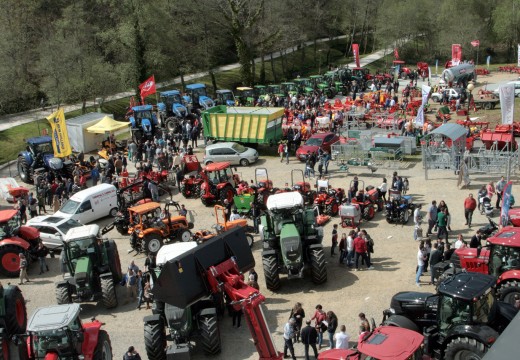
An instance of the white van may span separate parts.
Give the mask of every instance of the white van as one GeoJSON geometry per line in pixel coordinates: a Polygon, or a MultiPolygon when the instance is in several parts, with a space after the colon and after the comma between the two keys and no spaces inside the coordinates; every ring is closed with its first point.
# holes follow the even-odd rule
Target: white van
{"type": "Polygon", "coordinates": [[[110,216],[115,217],[117,213],[117,200],[116,187],[110,184],[100,184],[93,187],[80,191],[75,194],[68,200],[63,205],[54,215],[55,216],[76,220],[82,224],[86,224],[106,216],[110,216]]]}

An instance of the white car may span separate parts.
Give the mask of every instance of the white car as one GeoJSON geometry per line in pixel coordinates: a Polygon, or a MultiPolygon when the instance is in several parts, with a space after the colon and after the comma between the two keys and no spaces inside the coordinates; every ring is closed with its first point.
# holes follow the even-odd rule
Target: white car
{"type": "Polygon", "coordinates": [[[446,91],[449,100],[456,99],[460,98],[460,91],[457,89],[451,88],[447,88],[443,90],[442,91],[436,92],[431,95],[431,99],[435,102],[441,102],[443,97],[443,92],[446,91]]]}
{"type": "Polygon", "coordinates": [[[50,216],[39,216],[29,219],[26,225],[36,228],[40,231],[40,237],[44,245],[51,250],[61,247],[63,239],[69,230],[76,227],[85,226],[75,220],[52,215],[50,216]]]}

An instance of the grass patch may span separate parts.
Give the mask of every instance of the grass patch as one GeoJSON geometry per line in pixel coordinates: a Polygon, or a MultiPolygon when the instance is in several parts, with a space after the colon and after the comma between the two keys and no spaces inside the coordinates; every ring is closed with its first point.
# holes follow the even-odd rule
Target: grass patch
{"type": "Polygon", "coordinates": [[[43,119],[38,121],[14,127],[4,131],[0,132],[0,147],[2,150],[0,153],[0,164],[16,159],[19,152],[25,148],[25,139],[30,137],[39,136],[45,128],[50,135],[50,126],[47,120],[43,119]]]}

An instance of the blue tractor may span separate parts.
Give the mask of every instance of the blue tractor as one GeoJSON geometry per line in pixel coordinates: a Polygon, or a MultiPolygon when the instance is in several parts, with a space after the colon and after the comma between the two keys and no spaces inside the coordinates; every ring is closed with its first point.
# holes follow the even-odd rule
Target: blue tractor
{"type": "Polygon", "coordinates": [[[184,97],[185,102],[192,106],[192,112],[196,111],[205,110],[215,106],[214,102],[211,98],[207,96],[207,92],[206,85],[198,83],[199,84],[191,84],[186,86],[185,90],[186,94],[184,97]]]}
{"type": "Polygon", "coordinates": [[[236,101],[234,95],[232,91],[227,89],[223,89],[221,90],[216,90],[217,98],[215,102],[216,104],[217,105],[235,106],[236,101]]]}
{"type": "Polygon", "coordinates": [[[52,138],[49,136],[40,136],[27,139],[26,142],[26,150],[21,152],[18,154],[17,165],[18,172],[22,181],[26,183],[32,183],[35,173],[42,170],[45,171],[51,171],[57,176],[72,178],[72,174],[75,166],[73,162],[69,160],[64,160],[60,158],[54,157],[54,151],[52,145],[52,138]]]}
{"type": "Polygon", "coordinates": [[[135,106],[131,108],[132,111],[128,118],[131,124],[131,128],[133,140],[137,142],[141,140],[153,140],[155,135],[159,132],[157,116],[153,113],[153,109],[152,105],[142,105],[140,106],[135,106]]]}
{"type": "Polygon", "coordinates": [[[189,113],[187,108],[184,104],[184,101],[181,94],[178,90],[171,90],[167,91],[161,92],[160,101],[157,106],[159,110],[163,126],[170,132],[178,132],[182,129],[180,129],[182,121],[189,113]]]}

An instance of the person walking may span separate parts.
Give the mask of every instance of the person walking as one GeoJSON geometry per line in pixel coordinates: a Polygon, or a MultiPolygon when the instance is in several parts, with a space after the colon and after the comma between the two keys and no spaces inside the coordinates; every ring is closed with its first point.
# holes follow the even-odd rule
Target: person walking
{"type": "Polygon", "coordinates": [[[283,162],[284,154],[284,144],[281,142],[280,141],[277,151],[280,157],[280,162],[283,162]]]}
{"type": "Polygon", "coordinates": [[[418,250],[417,257],[417,269],[415,281],[416,282],[416,286],[420,287],[421,286],[420,282],[420,278],[423,272],[426,258],[424,250],[424,245],[421,243],[418,250]]]}
{"type": "MultiPolygon", "coordinates": [[[[138,295],[137,296],[138,300],[137,305],[137,309],[140,310],[141,308],[142,303],[144,299],[144,290],[146,281],[143,275],[142,270],[138,270],[136,279],[137,285],[137,291],[138,295]]],[[[147,309],[149,309],[150,308],[147,302],[147,309]]]]}
{"type": "Polygon", "coordinates": [[[293,317],[285,324],[284,329],[283,335],[284,341],[284,358],[288,358],[287,352],[289,351],[293,360],[297,360],[294,354],[293,339],[295,335],[294,328],[296,321],[293,317]]]}
{"type": "Polygon", "coordinates": [[[413,214],[414,226],[414,240],[416,241],[421,238],[422,238],[423,232],[422,227],[421,229],[422,217],[421,210],[422,206],[421,204],[417,204],[413,214]]]}
{"type": "Polygon", "coordinates": [[[20,268],[19,279],[20,280],[19,285],[22,285],[25,278],[26,282],[30,282],[30,279],[28,278],[27,271],[28,262],[24,254],[23,253],[19,253],[19,257],[20,261],[19,268],[20,268]]]}
{"type": "Polygon", "coordinates": [[[317,349],[316,344],[318,333],[315,327],[311,326],[311,320],[306,320],[306,326],[302,329],[301,334],[301,339],[304,346],[305,356],[305,360],[309,360],[309,347],[311,347],[313,351],[315,359],[319,358],[318,357],[318,353],[317,349]]]}
{"type": "Polygon", "coordinates": [[[387,179],[383,178],[383,182],[381,184],[378,188],[379,195],[385,203],[387,200],[386,196],[388,189],[387,179]]]}
{"type": "Polygon", "coordinates": [[[438,233],[437,235],[438,239],[444,238],[447,243],[448,240],[448,231],[447,227],[448,223],[448,217],[447,212],[448,212],[447,208],[442,209],[439,213],[438,211],[437,219],[438,233]]]}
{"type": "Polygon", "coordinates": [[[432,231],[437,224],[437,217],[438,215],[437,204],[435,200],[433,200],[428,210],[428,229],[426,235],[428,236],[432,235],[432,231]]]}
{"type": "Polygon", "coordinates": [[[305,312],[300,302],[296,302],[296,303],[291,311],[290,316],[290,318],[294,318],[296,321],[294,328],[295,332],[295,340],[296,342],[300,342],[300,338],[303,320],[305,317],[305,312]]]}
{"type": "Polygon", "coordinates": [[[339,263],[342,264],[343,264],[344,260],[345,260],[347,251],[346,252],[347,241],[347,237],[346,233],[342,233],[342,235],[341,239],[339,243],[339,248],[340,252],[339,263]]]}
{"type": "Polygon", "coordinates": [[[125,354],[124,353],[123,360],[141,360],[141,358],[138,352],[136,351],[135,350],[134,346],[130,346],[125,354]]]}
{"type": "Polygon", "coordinates": [[[502,176],[500,181],[497,182],[495,186],[495,190],[497,195],[497,198],[495,206],[498,209],[500,209],[500,203],[503,197],[503,192],[505,188],[506,184],[506,182],[504,178],[504,176],[502,176]]]}
{"type": "Polygon", "coordinates": [[[324,330],[322,326],[323,321],[326,320],[326,313],[324,312],[321,304],[317,304],[315,308],[315,313],[311,319],[311,320],[315,320],[315,326],[318,333],[318,344],[320,351],[322,346],[323,340],[323,330],[324,330]]]}
{"type": "Polygon", "coordinates": [[[135,271],[130,268],[129,268],[127,273],[126,280],[126,284],[128,296],[132,299],[135,299],[137,296],[137,277],[135,271]]]}
{"type": "Polygon", "coordinates": [[[330,349],[334,349],[335,344],[334,343],[334,337],[336,330],[338,326],[338,319],[336,315],[333,311],[328,311],[327,314],[327,330],[329,338],[329,345],[330,349]]]}
{"type": "Polygon", "coordinates": [[[334,336],[335,344],[335,348],[338,349],[349,349],[349,341],[350,337],[346,332],[346,326],[341,324],[340,328],[340,332],[335,334],[334,336]]]}
{"type": "Polygon", "coordinates": [[[332,258],[335,254],[335,252],[334,251],[338,244],[338,224],[334,224],[333,226],[332,235],[332,241],[331,252],[331,256],[332,258]]]}
{"type": "Polygon", "coordinates": [[[366,242],[362,237],[361,233],[359,233],[357,237],[354,240],[355,261],[356,271],[359,271],[359,259],[362,258],[366,265],[368,270],[370,270],[374,269],[371,265],[369,258],[368,260],[367,251],[367,247],[366,242]]]}
{"type": "Polygon", "coordinates": [[[434,270],[434,266],[442,261],[443,256],[443,252],[439,249],[439,244],[440,243],[436,242],[433,245],[433,249],[430,254],[429,262],[430,268],[430,276],[431,280],[430,281],[430,285],[435,284],[435,280],[434,278],[435,272],[432,270],[434,270]]]}
{"type": "Polygon", "coordinates": [[[470,193],[464,202],[464,212],[466,221],[465,225],[468,225],[468,227],[471,227],[472,217],[473,213],[477,206],[477,201],[473,198],[473,194],[470,193]]]}

